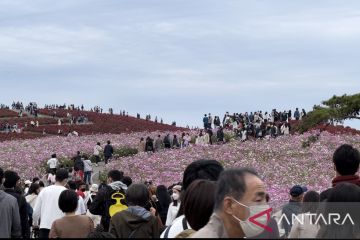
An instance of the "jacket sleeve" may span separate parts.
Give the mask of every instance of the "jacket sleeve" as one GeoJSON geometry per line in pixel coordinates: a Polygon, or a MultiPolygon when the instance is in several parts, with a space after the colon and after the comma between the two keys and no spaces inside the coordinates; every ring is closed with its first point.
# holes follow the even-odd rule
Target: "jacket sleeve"
{"type": "Polygon", "coordinates": [[[104,210],[105,198],[106,193],[103,189],[99,191],[99,192],[93,200],[90,205],[89,208],[90,213],[92,213],[94,215],[103,215],[104,210]]]}
{"type": "Polygon", "coordinates": [[[155,216],[154,224],[151,226],[153,227],[152,232],[152,238],[159,239],[160,237],[160,227],[158,217],[160,216],[156,217],[155,216]]]}
{"type": "Polygon", "coordinates": [[[14,238],[19,238],[22,236],[22,232],[20,216],[19,209],[17,201],[14,201],[13,205],[12,206],[12,222],[11,237],[14,238]]]}
{"type": "Polygon", "coordinates": [[[30,230],[28,220],[28,214],[26,201],[25,197],[21,197],[20,200],[21,204],[20,205],[20,216],[21,220],[22,234],[23,238],[30,238],[30,230]]]}

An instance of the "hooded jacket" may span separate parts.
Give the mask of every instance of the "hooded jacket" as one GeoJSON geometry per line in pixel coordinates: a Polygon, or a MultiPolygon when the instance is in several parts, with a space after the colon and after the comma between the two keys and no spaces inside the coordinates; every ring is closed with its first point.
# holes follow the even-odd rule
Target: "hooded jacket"
{"type": "Polygon", "coordinates": [[[20,238],[22,234],[22,231],[19,210],[17,199],[1,190],[0,191],[0,214],[1,218],[0,231],[0,238],[20,238]]]}
{"type": "Polygon", "coordinates": [[[113,216],[110,223],[110,227],[109,231],[118,238],[159,238],[160,236],[158,221],[154,216],[152,216],[150,212],[143,208],[138,206],[131,206],[126,210],[118,213],[113,216]]]}
{"type": "MultiPolygon", "coordinates": [[[[89,209],[90,213],[94,215],[98,215],[102,216],[101,219],[101,224],[106,232],[107,230],[108,232],[111,216],[110,218],[109,210],[110,206],[116,204],[116,200],[114,200],[110,197],[116,192],[119,192],[124,194],[125,196],[125,192],[127,189],[127,185],[126,185],[120,181],[117,181],[105,186],[101,189],[99,191],[92,203],[90,204],[89,209]]],[[[125,199],[120,201],[124,205],[126,205],[126,203],[125,199]]]]}

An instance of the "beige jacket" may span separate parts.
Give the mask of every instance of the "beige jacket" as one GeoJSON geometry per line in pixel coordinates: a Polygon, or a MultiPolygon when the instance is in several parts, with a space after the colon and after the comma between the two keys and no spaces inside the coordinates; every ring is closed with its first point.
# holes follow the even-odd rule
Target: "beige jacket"
{"type": "Polygon", "coordinates": [[[191,238],[228,238],[228,235],[225,228],[223,223],[220,217],[215,213],[211,216],[211,217],[208,224],[190,237],[191,238]]]}
{"type": "Polygon", "coordinates": [[[310,216],[311,215],[304,214],[300,214],[296,217],[300,220],[299,221],[295,221],[293,225],[289,234],[288,238],[316,238],[317,234],[319,230],[319,225],[315,225],[314,222],[316,220],[311,221],[310,216]]]}

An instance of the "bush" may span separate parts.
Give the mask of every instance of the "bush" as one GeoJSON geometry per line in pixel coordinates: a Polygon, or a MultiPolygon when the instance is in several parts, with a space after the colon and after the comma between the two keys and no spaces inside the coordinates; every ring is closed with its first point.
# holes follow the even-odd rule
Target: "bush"
{"type": "Polygon", "coordinates": [[[64,158],[66,157],[62,157],[58,159],[59,161],[59,167],[62,168],[73,168],[74,166],[74,161],[72,159],[64,158]]]}
{"type": "Polygon", "coordinates": [[[122,148],[115,149],[114,152],[114,157],[126,157],[136,155],[138,153],[138,149],[129,147],[120,147],[122,148]]]}
{"type": "Polygon", "coordinates": [[[302,144],[302,148],[306,148],[311,146],[311,144],[317,142],[319,139],[319,135],[312,135],[308,137],[307,140],[303,141],[302,144]]]}
{"type": "Polygon", "coordinates": [[[100,183],[105,183],[106,185],[107,181],[107,178],[108,172],[106,171],[101,171],[99,172],[99,176],[98,178],[100,183]]]}
{"type": "MultiPolygon", "coordinates": [[[[92,163],[96,163],[96,159],[95,155],[91,155],[90,158],[90,159],[92,163]]],[[[99,156],[100,157],[100,161],[103,161],[104,159],[104,154],[101,152],[99,156]]]]}

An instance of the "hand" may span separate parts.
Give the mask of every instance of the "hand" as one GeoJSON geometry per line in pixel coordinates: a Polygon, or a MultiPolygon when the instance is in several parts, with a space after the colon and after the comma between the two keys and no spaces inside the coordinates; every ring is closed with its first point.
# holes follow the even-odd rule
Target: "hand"
{"type": "Polygon", "coordinates": [[[156,209],[152,207],[150,209],[150,213],[154,216],[156,216],[156,209]]]}

